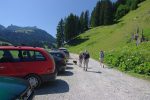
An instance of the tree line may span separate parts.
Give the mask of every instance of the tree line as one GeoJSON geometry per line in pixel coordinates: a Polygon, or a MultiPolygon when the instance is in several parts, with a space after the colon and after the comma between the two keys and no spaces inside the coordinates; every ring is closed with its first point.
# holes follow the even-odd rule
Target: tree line
{"type": "Polygon", "coordinates": [[[138,4],[141,2],[146,1],[144,0],[119,0],[114,4],[115,10],[115,20],[118,20],[119,19],[128,13],[129,11],[134,10],[138,8],[138,4]]]}
{"type": "Polygon", "coordinates": [[[88,10],[87,11],[83,11],[80,15],[81,16],[78,16],[72,13],[68,16],[65,18],[60,20],[57,26],[57,32],[56,36],[57,44],[58,47],[63,46],[65,42],[68,43],[69,43],[69,41],[73,39],[80,34],[85,32],[86,31],[90,28],[92,28],[103,25],[108,25],[116,23],[117,21],[129,12],[129,11],[134,10],[138,7],[138,4],[145,0],[118,0],[115,2],[110,1],[112,0],[99,0],[93,10],[91,14],[90,14],[88,10]]]}
{"type": "Polygon", "coordinates": [[[57,26],[57,32],[56,36],[57,44],[58,47],[63,46],[64,43],[67,42],[68,42],[78,35],[84,32],[89,29],[90,24],[89,23],[89,12],[88,10],[84,12],[82,12],[80,16],[78,16],[72,13],[67,17],[63,19],[60,20],[57,26]]]}

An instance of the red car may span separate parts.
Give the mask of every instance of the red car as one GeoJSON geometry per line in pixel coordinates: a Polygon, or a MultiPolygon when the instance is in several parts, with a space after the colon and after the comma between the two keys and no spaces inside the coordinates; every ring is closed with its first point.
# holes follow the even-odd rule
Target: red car
{"type": "Polygon", "coordinates": [[[55,80],[56,76],[57,76],[57,72],[55,69],[55,64],[54,60],[48,52],[42,48],[34,47],[16,46],[0,46],[0,75],[2,76],[6,76],[21,77],[27,79],[32,87],[36,87],[41,86],[39,85],[43,82],[54,80],[55,80]]]}

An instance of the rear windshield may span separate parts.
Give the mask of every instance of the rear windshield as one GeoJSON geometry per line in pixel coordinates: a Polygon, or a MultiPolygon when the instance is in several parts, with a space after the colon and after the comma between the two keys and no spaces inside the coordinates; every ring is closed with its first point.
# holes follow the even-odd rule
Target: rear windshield
{"type": "Polygon", "coordinates": [[[66,58],[65,57],[62,53],[58,53],[50,52],[51,55],[62,58],[66,58]]]}
{"type": "Polygon", "coordinates": [[[69,51],[65,50],[62,52],[69,53],[67,52],[69,51]]]}

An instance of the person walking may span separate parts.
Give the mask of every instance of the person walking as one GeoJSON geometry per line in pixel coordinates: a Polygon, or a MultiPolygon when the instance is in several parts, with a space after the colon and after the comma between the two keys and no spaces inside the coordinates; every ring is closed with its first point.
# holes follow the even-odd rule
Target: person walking
{"type": "Polygon", "coordinates": [[[89,53],[86,49],[84,53],[83,52],[84,62],[84,69],[83,70],[87,71],[88,67],[88,66],[90,55],[89,53]]]}
{"type": "Polygon", "coordinates": [[[80,52],[79,57],[79,67],[82,67],[83,58],[83,54],[84,53],[80,52]]]}
{"type": "Polygon", "coordinates": [[[100,59],[99,57],[100,61],[100,66],[104,68],[104,63],[103,65],[104,57],[104,51],[100,50],[100,59]]]}

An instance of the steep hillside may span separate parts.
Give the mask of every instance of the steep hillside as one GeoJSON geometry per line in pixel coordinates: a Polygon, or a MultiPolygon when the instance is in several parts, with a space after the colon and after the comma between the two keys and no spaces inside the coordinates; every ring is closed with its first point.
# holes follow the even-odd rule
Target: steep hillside
{"type": "Polygon", "coordinates": [[[6,28],[1,25],[0,26],[0,40],[2,41],[9,42],[14,45],[19,45],[23,44],[31,46],[41,46],[41,47],[45,45],[50,46],[55,43],[55,39],[49,34],[45,31],[41,29],[39,29],[36,27],[21,27],[13,25],[11,25],[6,28]]]}
{"type": "MultiPolygon", "coordinates": [[[[124,17],[116,24],[108,26],[102,26],[91,29],[92,30],[87,31],[71,41],[71,45],[68,46],[70,51],[77,53],[86,49],[88,50],[93,58],[98,59],[100,49],[101,49],[107,52],[108,51],[110,51],[119,47],[123,47],[126,45],[131,44],[129,43],[128,43],[131,37],[132,32],[133,33],[136,33],[138,26],[141,34],[142,29],[145,37],[146,36],[150,41],[150,9],[149,4],[150,6],[150,0],[146,0],[146,1],[140,4],[138,9],[130,12],[124,17]]],[[[149,41],[148,43],[150,44],[149,41]]]]}
{"type": "Polygon", "coordinates": [[[140,4],[138,9],[130,12],[119,21],[116,24],[108,26],[102,26],[94,28],[82,34],[74,39],[75,40],[70,41],[70,45],[67,46],[71,52],[78,53],[85,50],[85,49],[89,51],[92,58],[99,60],[99,52],[100,50],[104,50],[105,54],[105,63],[112,67],[113,67],[124,72],[126,72],[132,75],[137,77],[141,77],[145,79],[150,80],[150,29],[150,9],[149,4],[150,6],[150,0],[147,0],[140,4]],[[138,33],[137,32],[139,28],[139,38],[141,38],[142,34],[142,30],[146,41],[141,43],[137,46],[136,45],[136,40],[131,40],[132,38],[132,34],[138,33]]]}

